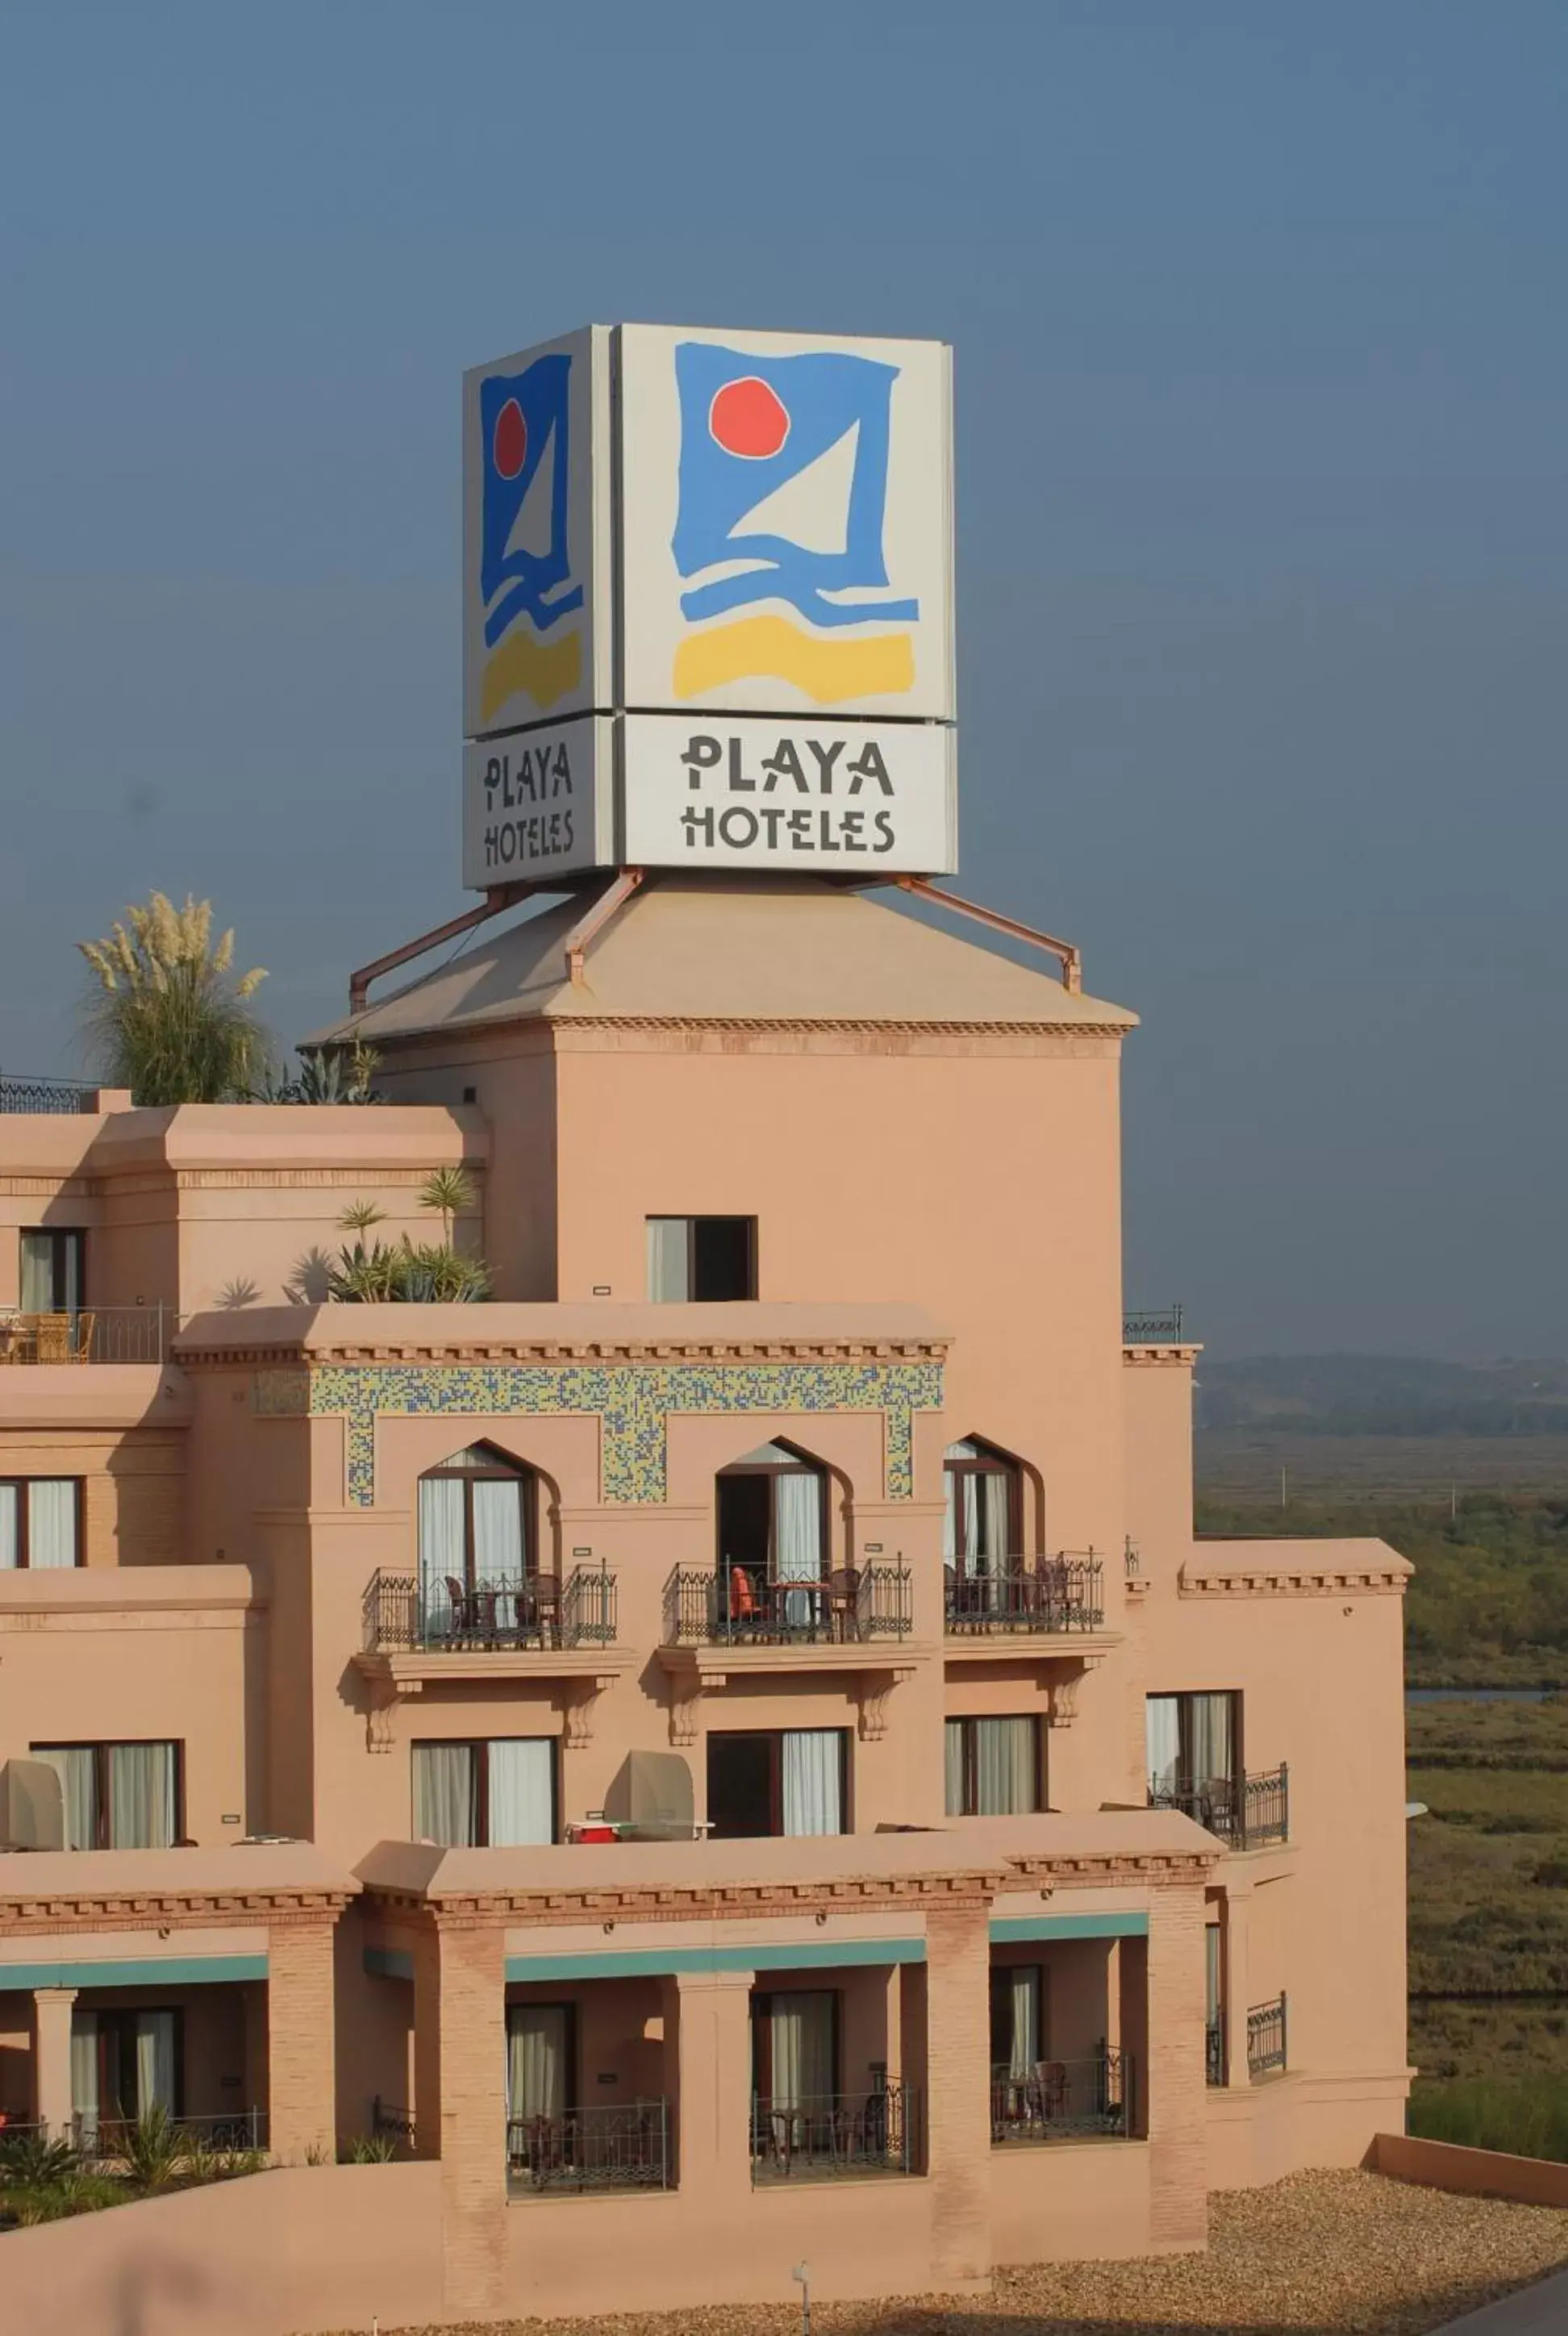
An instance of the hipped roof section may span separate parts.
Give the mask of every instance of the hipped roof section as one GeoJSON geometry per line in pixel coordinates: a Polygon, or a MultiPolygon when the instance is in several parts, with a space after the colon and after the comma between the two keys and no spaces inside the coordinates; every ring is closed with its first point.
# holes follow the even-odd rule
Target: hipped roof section
{"type": "Polygon", "coordinates": [[[587,905],[581,895],[499,930],[485,929],[459,956],[316,1037],[319,1042],[359,1036],[375,1044],[453,1029],[531,1020],[983,1027],[1118,1034],[1136,1026],[1136,1017],[1125,1008],[1064,989],[1060,980],[848,890],[803,878],[708,881],[665,874],[647,879],[590,941],[579,981],[570,978],[564,945],[587,905]]]}

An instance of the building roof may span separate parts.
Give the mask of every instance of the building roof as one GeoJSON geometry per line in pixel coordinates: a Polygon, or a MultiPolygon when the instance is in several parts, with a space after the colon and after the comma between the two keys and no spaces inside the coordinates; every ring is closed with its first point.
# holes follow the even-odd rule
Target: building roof
{"type": "Polygon", "coordinates": [[[317,1038],[345,1038],[356,1032],[374,1043],[462,1027],[531,1019],[901,1025],[1123,1031],[1137,1021],[1127,1010],[1066,989],[1057,978],[849,890],[803,878],[712,880],[661,874],[648,878],[590,941],[579,982],[569,978],[564,944],[586,911],[582,895],[500,930],[485,927],[462,954],[317,1038]]]}

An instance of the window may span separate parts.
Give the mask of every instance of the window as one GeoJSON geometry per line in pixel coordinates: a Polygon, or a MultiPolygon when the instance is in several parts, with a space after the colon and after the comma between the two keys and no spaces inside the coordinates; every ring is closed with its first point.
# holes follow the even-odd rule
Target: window
{"type": "Polygon", "coordinates": [[[832,2099],[838,2091],[839,2042],[839,1998],[830,1989],[755,1993],[752,2000],[753,2081],[755,2095],[775,2111],[798,2111],[832,2099]]]}
{"type": "Polygon", "coordinates": [[[1013,1815],[1037,1812],[1045,1806],[1041,1731],[1037,1717],[950,1718],[946,1723],[946,1812],[950,1816],[1013,1815]]]}
{"type": "Polygon", "coordinates": [[[1028,2078],[1045,2055],[1043,2015],[1044,1974],[1042,1967],[1037,1964],[993,1967],[990,1975],[990,2059],[994,2078],[1019,2080],[1028,2078]]]}
{"type": "Polygon", "coordinates": [[[537,1569],[537,1480],[533,1474],[485,1445],[478,1445],[456,1453],[421,1478],[418,1488],[418,1559],[421,1603],[427,1620],[439,1628],[453,1609],[463,1610],[475,1590],[516,1588],[537,1569]]]}
{"type": "Polygon", "coordinates": [[[455,1847],[551,1844],[557,1835],[555,1746],[552,1738],[507,1737],[475,1741],[419,1743],[413,1747],[414,1837],[418,1840],[455,1847]]]}
{"type": "Polygon", "coordinates": [[[78,1478],[0,1479],[0,1570],[73,1568],[81,1563],[83,1484],[78,1478]]]}
{"type": "Polygon", "coordinates": [[[529,2121],[540,2117],[560,2119],[576,2102],[576,2008],[570,2004],[511,2004],[506,2010],[507,2054],[507,2110],[509,2121],[529,2121]]]}
{"type": "Polygon", "coordinates": [[[139,2121],[159,2107],[171,2117],[180,2114],[183,2085],[183,2039],[181,2013],[177,2010],[106,2010],[73,2012],[70,2048],[73,2110],[80,2124],[83,2146],[92,2147],[101,2123],[139,2121]]]}
{"type": "Polygon", "coordinates": [[[959,1576],[980,1576],[1008,1572],[1009,1558],[1020,1550],[1022,1518],[1020,1472],[1016,1463],[975,1437],[950,1444],[944,1455],[944,1478],[947,1506],[944,1525],[944,1560],[959,1576]]]}
{"type": "Polygon", "coordinates": [[[86,1235],[80,1230],[24,1230],[20,1236],[20,1280],[21,1310],[25,1313],[75,1311],[83,1307],[85,1291],[84,1254],[86,1235]]]}
{"type": "Polygon", "coordinates": [[[754,1217],[649,1217],[647,1221],[648,1299],[657,1302],[695,1301],[708,1302],[750,1299],[756,1296],[756,1221],[754,1217]]]}
{"type": "Polygon", "coordinates": [[[176,1845],[181,1838],[182,1746],[175,1741],[33,1745],[32,1756],[54,1767],[60,1776],[63,1791],[65,1847],[70,1850],[161,1848],[176,1845]]]}
{"type": "Polygon", "coordinates": [[[1205,1808],[1216,1793],[1225,1799],[1241,1777],[1241,1696],[1235,1691],[1150,1695],[1146,1699],[1146,1746],[1150,1798],[1154,1803],[1205,1808]]]}
{"type": "Polygon", "coordinates": [[[721,1611],[734,1621],[754,1619],[759,1626],[774,1621],[802,1628],[821,1621],[826,1586],[828,1533],[828,1485],[825,1473],[784,1445],[772,1442],[751,1452],[719,1474],[715,1483],[721,1611]]]}
{"type": "Polygon", "coordinates": [[[766,1732],[726,1732],[711,1735],[707,1741],[708,1818],[714,1838],[834,1835],[843,1833],[848,1738],[842,1729],[803,1729],[766,1732]]]}

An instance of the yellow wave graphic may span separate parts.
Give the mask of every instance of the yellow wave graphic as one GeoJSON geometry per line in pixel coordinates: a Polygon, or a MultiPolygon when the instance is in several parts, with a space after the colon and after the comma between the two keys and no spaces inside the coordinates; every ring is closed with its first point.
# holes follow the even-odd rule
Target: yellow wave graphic
{"type": "Polygon", "coordinates": [[[526,631],[517,631],[502,641],[487,661],[481,680],[481,716],[486,722],[519,693],[530,696],[541,710],[547,710],[578,686],[581,676],[582,643],[579,628],[550,642],[541,642],[526,631]]]}
{"type": "Polygon", "coordinates": [[[791,681],[819,705],[829,705],[857,697],[906,693],[915,686],[912,636],[907,632],[852,640],[810,635],[778,616],[758,616],[687,636],[677,648],[672,687],[677,699],[695,698],[734,681],[765,676],[791,681]]]}

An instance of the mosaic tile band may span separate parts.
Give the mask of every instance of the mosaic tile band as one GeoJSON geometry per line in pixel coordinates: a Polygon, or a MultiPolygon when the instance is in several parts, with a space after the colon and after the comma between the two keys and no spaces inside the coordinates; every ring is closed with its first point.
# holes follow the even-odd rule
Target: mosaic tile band
{"type": "Polygon", "coordinates": [[[326,1365],[308,1370],[261,1371],[255,1380],[255,1408],[265,1416],[343,1416],[346,1421],[348,1497],[351,1506],[372,1506],[375,1499],[375,1440],[377,1417],[451,1414],[463,1416],[598,1416],[602,1419],[603,1500],[614,1504],[660,1504],[667,1498],[667,1418],[672,1414],[810,1414],[880,1411],[884,1415],[885,1498],[913,1498],[912,1426],[914,1413],[942,1408],[943,1367],[930,1363],[549,1366],[326,1365]]]}

